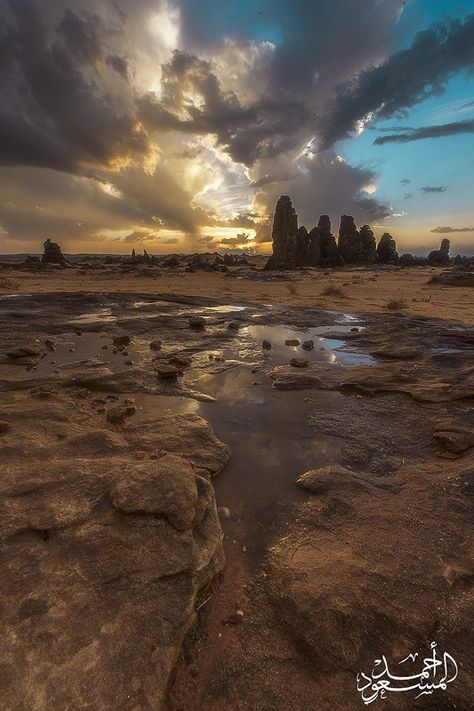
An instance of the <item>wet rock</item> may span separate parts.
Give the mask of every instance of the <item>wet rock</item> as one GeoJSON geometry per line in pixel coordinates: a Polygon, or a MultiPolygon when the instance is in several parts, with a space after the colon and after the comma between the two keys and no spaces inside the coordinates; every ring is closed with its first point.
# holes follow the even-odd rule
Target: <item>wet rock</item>
{"type": "Polygon", "coordinates": [[[352,471],[344,467],[337,465],[326,465],[306,472],[299,476],[296,482],[298,486],[307,490],[315,494],[323,494],[332,489],[337,490],[341,487],[350,488],[354,487],[354,475],[352,471]]]}
{"type": "Polygon", "coordinates": [[[265,350],[270,350],[272,349],[272,345],[270,341],[266,340],[263,340],[262,343],[262,349],[265,350]]]}
{"type": "Polygon", "coordinates": [[[121,423],[136,413],[136,407],[132,405],[119,405],[108,409],[106,417],[107,421],[113,424],[121,423]]]}
{"type": "Polygon", "coordinates": [[[206,325],[206,321],[204,317],[198,316],[190,316],[188,319],[189,324],[191,328],[198,329],[204,329],[206,325]]]}
{"type": "Polygon", "coordinates": [[[55,350],[55,343],[50,339],[46,339],[44,342],[45,346],[47,347],[49,351],[54,352],[55,350]]]}
{"type": "Polygon", "coordinates": [[[231,515],[231,510],[227,507],[222,507],[222,506],[217,509],[219,517],[222,519],[230,519],[231,515]]]}
{"type": "Polygon", "coordinates": [[[297,368],[303,368],[307,367],[308,363],[308,360],[304,358],[298,357],[291,359],[290,364],[292,367],[297,368]]]}
{"type": "MultiPolygon", "coordinates": [[[[111,493],[112,503],[116,509],[124,513],[164,515],[176,530],[181,531],[192,528],[194,524],[199,524],[205,511],[202,506],[198,508],[198,495],[197,478],[193,468],[189,462],[181,457],[172,454],[168,454],[144,468],[136,467],[133,472],[117,481],[111,493]]],[[[207,481],[201,479],[200,484],[205,488],[209,486],[207,481]]]]}
{"type": "Polygon", "coordinates": [[[474,446],[474,430],[461,427],[444,426],[437,429],[433,432],[433,436],[450,452],[458,454],[466,451],[474,446]]]}
{"type": "Polygon", "coordinates": [[[13,350],[6,353],[7,357],[11,359],[18,359],[28,357],[39,357],[42,353],[41,349],[35,346],[30,346],[26,345],[13,350]]]}
{"type": "Polygon", "coordinates": [[[228,328],[232,330],[239,330],[241,326],[242,325],[238,322],[236,321],[232,321],[228,323],[228,328]]]}
{"type": "Polygon", "coordinates": [[[174,365],[182,369],[190,367],[192,363],[191,357],[185,354],[176,354],[171,357],[169,362],[174,365]]]}
{"type": "Polygon", "coordinates": [[[163,379],[174,379],[178,377],[183,375],[182,368],[169,364],[164,364],[157,367],[156,370],[158,378],[163,379]]]}
{"type": "Polygon", "coordinates": [[[396,247],[396,242],[394,238],[388,233],[384,233],[381,237],[379,242],[377,246],[377,252],[380,263],[396,263],[398,260],[398,253],[396,247]]]}
{"type": "Polygon", "coordinates": [[[310,351],[314,349],[314,340],[312,339],[308,339],[310,340],[305,340],[301,345],[302,349],[307,350],[305,351],[310,351]]]}
{"type": "Polygon", "coordinates": [[[450,243],[449,239],[445,238],[441,241],[440,250],[434,250],[428,254],[428,261],[430,264],[443,265],[449,264],[449,259],[450,243]]]}
{"type": "Polygon", "coordinates": [[[113,337],[113,344],[116,346],[126,346],[130,344],[131,340],[129,336],[127,335],[121,335],[113,337]]]}
{"type": "Polygon", "coordinates": [[[10,424],[6,420],[0,419],[0,434],[4,434],[9,431],[10,427],[10,424]]]}
{"type": "Polygon", "coordinates": [[[301,342],[297,339],[289,339],[285,340],[285,345],[288,346],[298,346],[300,343],[301,342]]]}
{"type": "Polygon", "coordinates": [[[153,351],[157,351],[161,350],[162,346],[162,341],[158,339],[154,340],[149,343],[149,348],[153,351]]]}

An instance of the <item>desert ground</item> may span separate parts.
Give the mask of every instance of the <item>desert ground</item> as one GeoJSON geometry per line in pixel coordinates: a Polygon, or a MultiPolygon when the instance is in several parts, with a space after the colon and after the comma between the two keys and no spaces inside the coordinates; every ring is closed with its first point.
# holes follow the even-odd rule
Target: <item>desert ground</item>
{"type": "Polygon", "coordinates": [[[401,693],[375,699],[374,708],[450,710],[471,708],[473,651],[472,628],[474,567],[472,543],[474,450],[474,289],[436,282],[441,269],[384,267],[262,272],[263,257],[255,257],[251,266],[224,273],[175,269],[57,268],[30,270],[6,267],[0,273],[0,440],[3,574],[0,595],[5,633],[1,640],[0,709],[16,710],[108,709],[185,711],[284,710],[351,711],[365,706],[356,681],[383,653],[393,666],[413,652],[428,653],[432,642],[457,661],[458,678],[432,694],[401,693]]]}
{"type": "MultiPolygon", "coordinates": [[[[454,287],[429,282],[433,276],[442,272],[443,268],[431,267],[403,268],[386,266],[377,268],[311,269],[282,273],[277,281],[255,279],[256,273],[243,268],[231,271],[235,278],[230,278],[227,273],[205,272],[186,273],[182,270],[172,269],[159,270],[160,276],[153,277],[153,270],[137,270],[127,273],[119,273],[117,269],[56,270],[53,279],[50,272],[35,272],[4,269],[0,276],[7,280],[4,287],[0,277],[0,293],[15,291],[19,293],[66,292],[83,291],[97,293],[102,291],[159,294],[181,294],[187,296],[214,297],[218,294],[225,299],[258,303],[264,299],[271,303],[326,309],[342,310],[351,313],[385,314],[390,301],[404,299],[403,314],[452,320],[469,325],[474,325],[474,301],[471,287],[454,287]],[[333,288],[339,289],[340,293],[331,292],[333,288]],[[329,288],[331,293],[324,293],[329,288]]],[[[267,258],[263,256],[251,257],[251,261],[258,270],[263,267],[267,258]]]]}

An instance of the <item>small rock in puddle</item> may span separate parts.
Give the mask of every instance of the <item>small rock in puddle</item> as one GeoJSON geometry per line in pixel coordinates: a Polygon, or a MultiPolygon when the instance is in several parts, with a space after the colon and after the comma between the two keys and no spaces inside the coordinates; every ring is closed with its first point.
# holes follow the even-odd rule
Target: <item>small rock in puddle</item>
{"type": "Polygon", "coordinates": [[[301,342],[297,339],[289,339],[285,340],[285,345],[288,346],[298,346],[300,343],[301,342]]]}
{"type": "Polygon", "coordinates": [[[183,371],[176,366],[169,364],[164,364],[159,366],[156,370],[159,379],[173,379],[183,375],[183,371]]]}

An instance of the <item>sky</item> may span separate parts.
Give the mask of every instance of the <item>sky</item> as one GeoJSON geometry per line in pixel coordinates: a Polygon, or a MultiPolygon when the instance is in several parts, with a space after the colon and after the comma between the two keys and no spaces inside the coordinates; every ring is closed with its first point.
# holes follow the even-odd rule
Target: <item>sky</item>
{"type": "Polygon", "coordinates": [[[358,224],[370,224],[378,237],[387,230],[395,237],[400,252],[424,253],[437,247],[442,236],[450,238],[452,254],[474,254],[474,0],[317,0],[37,0],[0,0],[0,253],[37,253],[48,236],[69,252],[122,253],[145,249],[150,253],[243,249],[271,252],[271,218],[279,195],[290,194],[301,223],[311,230],[321,214],[330,214],[336,235],[341,214],[352,214],[358,224]]]}

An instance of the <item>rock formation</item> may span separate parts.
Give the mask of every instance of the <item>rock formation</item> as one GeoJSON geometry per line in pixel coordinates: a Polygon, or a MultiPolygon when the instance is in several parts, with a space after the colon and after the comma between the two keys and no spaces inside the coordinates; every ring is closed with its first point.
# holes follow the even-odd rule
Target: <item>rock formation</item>
{"type": "Polygon", "coordinates": [[[44,243],[44,252],[42,258],[42,262],[45,264],[53,264],[66,265],[66,260],[63,255],[59,244],[53,242],[48,237],[44,243]]]}
{"type": "Polygon", "coordinates": [[[331,222],[328,215],[321,215],[319,219],[317,228],[319,236],[320,252],[320,264],[328,266],[334,266],[342,263],[342,259],[341,259],[335,238],[331,231],[331,222]]]}
{"type": "Polygon", "coordinates": [[[273,252],[264,269],[293,269],[300,266],[299,260],[298,219],[289,196],[281,196],[277,202],[272,231],[273,252]]]}
{"type": "Polygon", "coordinates": [[[393,237],[388,233],[384,233],[381,238],[377,247],[377,252],[380,263],[396,263],[398,260],[398,253],[396,247],[396,243],[393,237]]]}
{"type": "Polygon", "coordinates": [[[365,225],[358,231],[353,216],[343,215],[341,219],[338,244],[340,254],[346,264],[363,264],[372,263],[377,260],[376,244],[373,232],[368,225],[365,225]]]}
{"type": "Polygon", "coordinates": [[[445,237],[441,242],[440,249],[431,251],[428,256],[428,261],[433,264],[443,265],[449,264],[449,259],[450,241],[445,237]]]}

